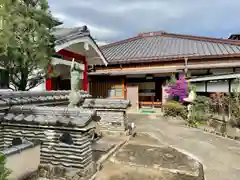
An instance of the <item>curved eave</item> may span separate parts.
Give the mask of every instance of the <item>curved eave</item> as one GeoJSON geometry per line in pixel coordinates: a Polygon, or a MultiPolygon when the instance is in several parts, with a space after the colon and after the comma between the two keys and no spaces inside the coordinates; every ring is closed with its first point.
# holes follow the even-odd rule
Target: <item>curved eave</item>
{"type": "Polygon", "coordinates": [[[55,51],[58,52],[63,49],[65,49],[75,44],[84,43],[88,43],[96,52],[100,58],[101,59],[101,63],[97,63],[94,65],[103,65],[107,66],[108,63],[106,59],[98,46],[95,42],[90,35],[85,36],[81,35],[80,37],[77,37],[73,34],[65,38],[64,37],[60,39],[56,40],[55,51]]]}
{"type": "Polygon", "coordinates": [[[89,37],[91,40],[93,44],[94,49],[97,49],[97,52],[101,58],[104,62],[104,65],[107,66],[108,64],[108,62],[106,58],[97,44],[93,38],[89,35],[89,37]]]}

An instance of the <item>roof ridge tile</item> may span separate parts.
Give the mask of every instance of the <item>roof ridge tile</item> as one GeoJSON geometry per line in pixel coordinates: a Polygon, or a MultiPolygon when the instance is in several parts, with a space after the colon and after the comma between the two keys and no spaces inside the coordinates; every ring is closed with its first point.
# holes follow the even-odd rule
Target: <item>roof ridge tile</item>
{"type": "Polygon", "coordinates": [[[111,43],[104,45],[100,46],[100,49],[102,49],[114,46],[121,44],[123,44],[134,40],[141,39],[141,37],[136,36],[134,37],[133,37],[125,39],[111,43]]]}
{"type": "Polygon", "coordinates": [[[186,39],[193,40],[204,41],[216,43],[228,44],[232,45],[236,45],[240,46],[240,41],[236,40],[227,39],[221,38],[208,37],[204,36],[186,35],[182,34],[168,33],[162,33],[162,35],[168,37],[172,37],[186,39]]]}

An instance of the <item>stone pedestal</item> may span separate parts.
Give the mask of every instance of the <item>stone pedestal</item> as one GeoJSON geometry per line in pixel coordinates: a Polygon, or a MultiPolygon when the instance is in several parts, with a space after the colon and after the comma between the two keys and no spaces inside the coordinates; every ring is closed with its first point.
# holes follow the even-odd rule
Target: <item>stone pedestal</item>
{"type": "Polygon", "coordinates": [[[128,124],[126,115],[126,111],[130,104],[131,103],[127,100],[122,100],[104,99],[85,99],[84,103],[83,103],[82,107],[86,109],[92,109],[96,110],[97,116],[99,117],[99,121],[100,129],[104,131],[120,132],[124,132],[127,130],[128,124]]]}

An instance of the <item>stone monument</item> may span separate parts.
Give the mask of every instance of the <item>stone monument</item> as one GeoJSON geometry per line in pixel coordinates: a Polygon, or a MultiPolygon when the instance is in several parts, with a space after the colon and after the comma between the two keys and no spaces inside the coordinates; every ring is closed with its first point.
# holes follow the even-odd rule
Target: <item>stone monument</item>
{"type": "Polygon", "coordinates": [[[69,99],[70,103],[69,103],[68,107],[77,107],[80,101],[81,101],[81,97],[79,91],[79,90],[81,87],[80,82],[83,78],[83,71],[80,67],[79,64],[76,63],[74,57],[72,61],[70,73],[71,73],[71,91],[69,95],[69,99]]]}
{"type": "Polygon", "coordinates": [[[188,112],[187,119],[188,117],[188,121],[192,115],[192,103],[195,101],[196,97],[196,91],[194,87],[192,87],[188,96],[188,97],[183,99],[187,104],[188,102],[187,108],[188,112]]]}

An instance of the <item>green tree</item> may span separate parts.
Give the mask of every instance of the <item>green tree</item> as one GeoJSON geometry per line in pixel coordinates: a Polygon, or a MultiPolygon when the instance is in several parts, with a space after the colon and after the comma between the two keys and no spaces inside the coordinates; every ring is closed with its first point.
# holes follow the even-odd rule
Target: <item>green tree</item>
{"type": "Polygon", "coordinates": [[[0,154],[0,180],[7,180],[9,175],[10,175],[10,170],[5,167],[5,157],[4,156],[0,154]]]}
{"type": "Polygon", "coordinates": [[[47,67],[54,52],[54,38],[52,34],[57,21],[52,16],[50,12],[47,0],[1,0],[0,13],[1,20],[0,31],[0,66],[3,66],[9,73],[10,88],[14,90],[28,90],[42,83],[46,75],[47,67]]]}

